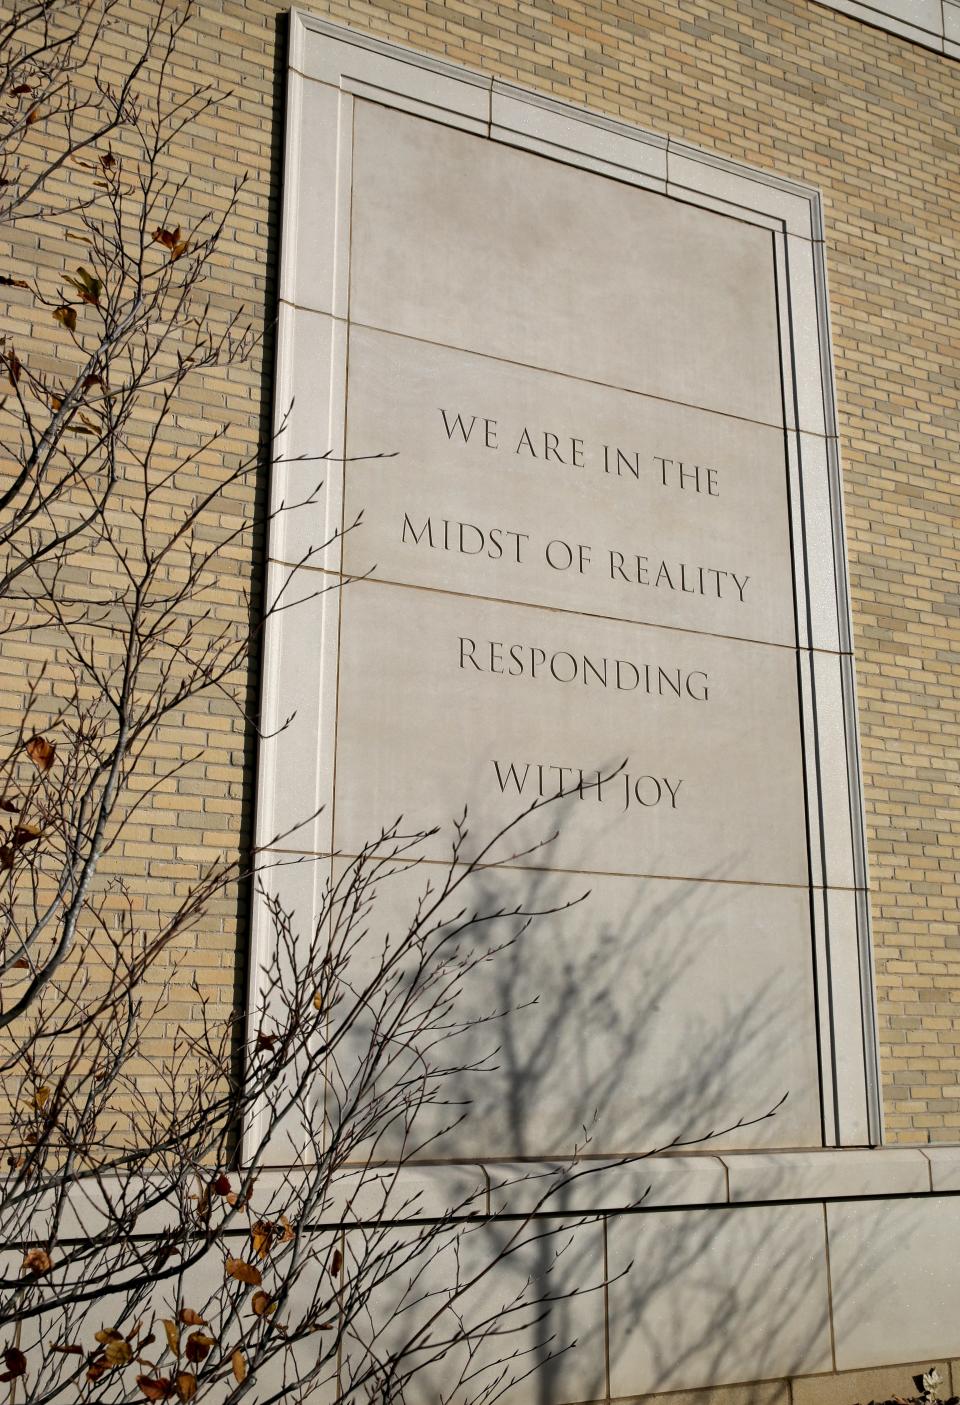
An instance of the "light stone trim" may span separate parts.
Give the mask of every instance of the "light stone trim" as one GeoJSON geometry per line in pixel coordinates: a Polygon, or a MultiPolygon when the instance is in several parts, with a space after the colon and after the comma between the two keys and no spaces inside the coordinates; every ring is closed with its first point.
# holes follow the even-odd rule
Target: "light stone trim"
{"type": "Polygon", "coordinates": [[[826,8],[835,10],[951,58],[960,59],[960,3],[956,0],[870,0],[870,4],[857,0],[815,0],[826,8]]]}
{"type": "MultiPolygon", "coordinates": [[[[851,640],[820,196],[816,189],[359,34],[296,11],[290,19],[289,119],[287,123],[276,404],[308,400],[317,426],[317,387],[331,387],[320,403],[320,424],[335,455],[344,453],[343,399],[349,307],[348,254],[351,219],[351,134],[357,97],[654,191],[770,230],[774,246],[783,369],[788,395],[784,419],[794,531],[795,583],[808,790],[816,823],[811,845],[814,949],[818,981],[824,1135],[828,1145],[874,1143],[881,1138],[872,967],[851,640]]],[[[319,803],[330,785],[329,742],[336,725],[336,701],[324,655],[337,651],[338,610],[324,611],[322,599],[307,604],[319,648],[305,658],[284,615],[267,633],[264,669],[264,724],[269,734],[296,712],[283,740],[261,748],[257,841],[268,845],[284,832],[282,797],[295,786],[319,803]]],[[[278,846],[306,856],[331,853],[330,817],[326,813],[286,834],[278,846]]],[[[268,547],[272,563],[301,561],[310,547],[282,517],[268,547]]],[[[293,458],[306,447],[295,415],[281,437],[281,452],[293,458]]],[[[270,498],[274,509],[289,498],[288,475],[281,469],[275,473],[270,498]]],[[[253,970],[264,957],[265,929],[254,919],[253,970]]],[[[327,497],[327,531],[340,519],[341,502],[335,491],[327,497]]],[[[334,577],[342,564],[336,549],[322,558],[334,577]]],[[[308,572],[297,589],[310,595],[308,572]]]]}
{"type": "Polygon", "coordinates": [[[577,166],[662,192],[667,188],[667,138],[632,128],[598,114],[590,114],[590,120],[583,122],[572,145],[569,121],[570,106],[498,80],[493,80],[491,90],[490,136],[495,140],[569,162],[572,149],[577,152],[577,166]]]}
{"type": "MultiPolygon", "coordinates": [[[[958,1252],[957,1194],[930,1192],[922,1165],[941,1158],[940,1148],[927,1153],[912,1149],[759,1155],[665,1156],[614,1171],[607,1209],[583,1223],[578,1202],[546,1206],[535,1231],[561,1230],[564,1244],[576,1243],[574,1300],[577,1346],[563,1357],[565,1375],[556,1405],[742,1382],[811,1375],[802,1399],[821,1400],[818,1388],[838,1385],[831,1373],[895,1363],[942,1360],[954,1329],[958,1252]],[[641,1206],[630,1203],[649,1184],[651,1192],[641,1206]],[[606,1293],[582,1291],[607,1280],[606,1293]],[[725,1173],[731,1181],[729,1197],[722,1192],[725,1173]],[[612,1351],[602,1350],[607,1331],[612,1351]]],[[[510,1221],[485,1231],[484,1218],[499,1211],[521,1216],[533,1208],[529,1190],[510,1197],[499,1188],[530,1169],[524,1164],[494,1166],[465,1163],[385,1170],[414,1219],[441,1219],[453,1210],[473,1218],[463,1252],[494,1253],[510,1221]]],[[[352,1224],[382,1223],[376,1171],[356,1197],[346,1179],[310,1230],[312,1235],[351,1233],[352,1224]]],[[[63,1233],[86,1236],[103,1221],[114,1188],[110,1181],[74,1188],[65,1200],[63,1233]]],[[[290,1177],[266,1169],[253,1187],[252,1213],[268,1213],[290,1189],[290,1177]]],[[[223,1254],[215,1253],[191,1270],[191,1290],[198,1301],[223,1278],[223,1254]]],[[[177,1207],[160,1202],[140,1219],[134,1233],[155,1236],[179,1217],[177,1207]]],[[[516,1405],[537,1405],[541,1383],[536,1377],[510,1394],[516,1405]]],[[[446,1268],[442,1262],[425,1266],[425,1281],[443,1291],[446,1268]]],[[[848,1402],[861,1392],[838,1389],[828,1397],[848,1402]]]]}
{"type": "Polygon", "coordinates": [[[744,219],[809,239],[823,240],[819,191],[814,187],[779,177],[761,169],[713,155],[687,143],[649,132],[592,111],[568,104],[371,37],[301,11],[291,11],[290,66],[298,75],[407,111],[530,149],[549,152],[577,165],[611,174],[654,188],[671,187],[680,198],[688,190],[707,209],[713,198],[743,212],[744,219]],[[746,177],[756,186],[747,205],[737,184],[746,177]],[[583,125],[562,137],[559,130],[572,121],[583,125]],[[724,173],[737,177],[733,183],[724,180],[724,173]]]}

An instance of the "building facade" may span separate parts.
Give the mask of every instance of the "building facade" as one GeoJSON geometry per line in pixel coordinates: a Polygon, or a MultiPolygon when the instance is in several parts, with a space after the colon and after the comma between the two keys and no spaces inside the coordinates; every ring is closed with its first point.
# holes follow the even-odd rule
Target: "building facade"
{"type": "MultiPolygon", "coordinates": [[[[422,467],[410,406],[442,385],[457,387],[435,411],[449,446],[473,433],[568,471],[609,468],[620,405],[598,390],[644,396],[650,442],[706,445],[698,462],[657,450],[661,487],[722,499],[726,464],[747,474],[782,453],[787,475],[771,505],[759,487],[726,519],[689,528],[680,593],[711,599],[693,653],[628,654],[637,626],[682,634],[687,625],[647,604],[611,612],[634,631],[513,644],[442,617],[417,616],[416,630],[457,636],[459,672],[497,673],[501,645],[522,680],[541,657],[558,685],[609,687],[606,669],[629,665],[663,699],[674,673],[687,736],[701,726],[696,709],[737,649],[763,645],[778,664],[736,664],[745,686],[689,765],[717,769],[682,844],[719,831],[745,755],[769,780],[728,810],[743,843],[722,854],[708,846],[683,870],[667,835],[662,856],[639,864],[603,830],[604,858],[558,860],[556,870],[645,881],[609,920],[688,968],[666,973],[644,955],[646,984],[612,976],[653,1031],[650,1047],[630,1045],[622,1087],[607,1079],[598,1154],[616,1158],[666,1146],[654,1161],[618,1167],[578,1208],[601,1216],[579,1232],[590,1272],[609,1282],[567,1321],[578,1346],[515,1395],[556,1405],[667,1394],[678,1400],[836,1402],[907,1392],[909,1374],[936,1361],[948,1381],[955,1355],[960,1117],[957,670],[960,648],[956,498],[960,205],[960,4],[756,0],[748,4],[347,2],[290,13],[275,4],[200,4],[181,38],[173,84],[205,79],[234,89],[184,134],[179,154],[197,207],[225,201],[233,180],[243,178],[213,297],[245,303],[264,335],[260,355],[215,385],[181,433],[200,444],[209,417],[229,421],[227,442],[197,464],[213,483],[224,453],[252,454],[272,416],[293,439],[291,454],[397,452],[396,477],[365,480],[372,516],[392,502],[402,552],[450,552],[449,528],[478,530],[480,507],[456,487],[412,507],[422,467]],[[489,329],[451,332],[450,295],[432,309],[423,279],[443,279],[444,230],[422,212],[456,206],[459,180],[497,230],[496,192],[544,187],[543,219],[574,230],[590,200],[627,232],[597,259],[630,269],[635,228],[670,226],[637,261],[644,278],[667,247],[680,251],[663,284],[679,291],[647,321],[604,303],[557,370],[526,337],[547,308],[576,305],[575,277],[521,299],[547,243],[531,212],[514,281],[466,289],[465,304],[490,311],[489,329]],[[531,417],[544,367],[592,389],[570,388],[567,437],[531,417]],[[656,883],[686,881],[682,929],[660,919],[656,883]],[[767,588],[747,624],[750,590],[730,551],[754,552],[767,588]],[[670,1150],[673,1135],[692,1142],[704,1122],[733,1129],[713,1144],[670,1150]],[[411,369],[372,332],[429,347],[411,369]],[[341,327],[350,338],[351,410],[336,356],[341,327]],[[785,648],[801,721],[780,709],[785,648]],[[787,947],[791,922],[813,939],[814,962],[787,947]],[[807,828],[778,830],[801,788],[807,828]],[[782,635],[772,600],[790,598],[792,635],[782,635]],[[758,1123],[781,1089],[791,1094],[768,1126],[758,1123]],[[707,1053],[682,1066],[699,1027],[707,1053]],[[416,237],[432,255],[410,276],[416,237]],[[769,287],[756,273],[773,249],[769,287]],[[723,948],[702,956],[702,931],[723,948]]],[[[291,854],[354,853],[370,812],[337,797],[342,836],[290,833],[324,796],[325,743],[298,775],[206,703],[177,740],[185,763],[174,790],[146,801],[113,865],[145,865],[159,911],[210,861],[257,841],[291,854]]],[[[484,1175],[491,1214],[529,1208],[499,1191],[513,1166],[563,1157],[563,1099],[547,1078],[529,1085],[522,1126],[489,1112],[460,1143],[424,1159],[421,1175],[442,1196],[467,1166],[484,1175]]],[[[170,1026],[191,1016],[187,985],[199,972],[225,1012],[255,973],[265,939],[242,891],[225,895],[195,937],[169,952],[170,1026]]],[[[295,693],[308,738],[325,734],[326,624],[314,617],[265,642],[264,717],[281,722],[295,693]]],[[[337,635],[343,774],[391,726],[413,642],[392,663],[354,662],[337,635]],[[346,708],[351,666],[364,704],[346,708]]],[[[447,593],[531,605],[478,577],[467,587],[444,566],[408,581],[407,598],[447,593]]],[[[600,1036],[577,1001],[557,1066],[567,1096],[600,1036]]],[[[625,806],[678,809],[676,774],[649,766],[627,783],[625,806]]],[[[380,624],[363,624],[362,585],[337,606],[338,630],[368,646],[380,624]]],[[[311,520],[305,537],[272,535],[266,554],[279,565],[308,559],[319,529],[311,520]]],[[[519,567],[529,519],[503,520],[495,548],[519,567]]],[[[405,750],[424,743],[416,728],[391,736],[398,789],[406,788],[405,750]]],[[[637,587],[678,567],[666,551],[632,566],[637,587]]],[[[374,563],[339,561],[334,574],[364,578],[374,563]]],[[[570,602],[547,593],[531,603],[561,615],[570,602]]],[[[598,598],[578,608],[591,621],[611,614],[598,598]]],[[[262,576],[262,562],[243,557],[237,576],[262,576]]],[[[426,798],[460,799],[447,779],[426,798]]],[[[225,581],[224,613],[243,610],[225,581]]],[[[240,505],[264,511],[252,485],[240,505]]],[[[666,757],[674,732],[654,732],[666,757]]]]}

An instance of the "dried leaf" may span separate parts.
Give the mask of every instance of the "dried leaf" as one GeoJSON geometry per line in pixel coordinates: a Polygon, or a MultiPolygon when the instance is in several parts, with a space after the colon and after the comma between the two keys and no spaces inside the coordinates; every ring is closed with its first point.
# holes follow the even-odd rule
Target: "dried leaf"
{"type": "Polygon", "coordinates": [[[29,95],[33,91],[28,83],[21,83],[16,85],[10,90],[12,95],[18,96],[25,95],[29,95]]]}
{"type": "Polygon", "coordinates": [[[44,738],[35,734],[26,742],[26,750],[29,757],[38,770],[48,773],[54,762],[56,747],[44,738]]]}
{"type": "Polygon", "coordinates": [[[257,1037],[256,1046],[258,1051],[272,1051],[277,1043],[278,1035],[270,1035],[260,1032],[257,1037]]]}
{"type": "Polygon", "coordinates": [[[111,1342],[115,1342],[125,1340],[122,1334],[116,1329],[100,1329],[95,1334],[95,1340],[102,1344],[111,1342]]]}
{"type": "Polygon", "coordinates": [[[152,237],[154,241],[159,243],[168,250],[170,261],[174,262],[190,249],[188,239],[182,237],[180,225],[172,230],[164,227],[159,227],[153,231],[152,237]]]}
{"type": "Polygon", "coordinates": [[[180,1400],[185,1402],[193,1399],[197,1391],[197,1379],[195,1375],[185,1372],[180,1372],[176,1378],[176,1389],[180,1400]]]}
{"type": "Polygon", "coordinates": [[[197,1364],[203,1361],[215,1343],[213,1337],[200,1331],[194,1331],[188,1336],[185,1348],[186,1359],[193,1364],[197,1364]]]}
{"type": "Polygon", "coordinates": [[[19,806],[10,801],[5,798],[0,798],[0,810],[10,813],[17,813],[19,810],[19,806]]]}
{"type": "Polygon", "coordinates": [[[104,388],[104,383],[103,376],[99,373],[92,373],[83,378],[82,389],[87,390],[95,386],[99,386],[100,388],[104,388]]]}
{"type": "Polygon", "coordinates": [[[28,824],[23,824],[15,827],[12,832],[11,843],[15,850],[39,838],[42,832],[39,827],[28,824]]]}
{"type": "Polygon", "coordinates": [[[9,845],[0,845],[0,871],[5,871],[12,868],[14,857],[14,851],[9,845]]]}
{"type": "Polygon", "coordinates": [[[64,326],[71,332],[75,332],[77,325],[77,313],[76,308],[68,304],[63,304],[54,309],[52,316],[55,321],[64,326]]]}
{"type": "MultiPolygon", "coordinates": [[[[42,1111],[49,1099],[51,1092],[49,1085],[43,1085],[35,1091],[31,1099],[31,1104],[36,1111],[42,1111]]],[[[42,1251],[33,1251],[36,1252],[44,1252],[42,1251]]]]}
{"type": "Polygon", "coordinates": [[[20,1349],[14,1346],[3,1349],[3,1359],[6,1370],[5,1379],[12,1380],[24,1375],[27,1369],[27,1362],[26,1357],[20,1349]]]}
{"type": "Polygon", "coordinates": [[[141,1374],[137,1379],[137,1384],[146,1399],[151,1402],[164,1401],[170,1398],[174,1388],[173,1383],[169,1378],[161,1377],[149,1377],[141,1374]]]}
{"type": "Polygon", "coordinates": [[[12,388],[16,389],[20,379],[22,370],[22,365],[16,353],[11,349],[5,358],[7,370],[7,378],[12,388]]]}
{"type": "Polygon", "coordinates": [[[256,1178],[252,1177],[247,1180],[245,1189],[239,1192],[229,1192],[225,1197],[229,1205],[241,1209],[248,1205],[251,1201],[256,1178]]]}
{"type": "Polygon", "coordinates": [[[33,107],[27,112],[25,120],[27,125],[34,125],[39,119],[41,114],[39,107],[33,107]]]}
{"type": "Polygon", "coordinates": [[[249,1286],[258,1286],[262,1281],[261,1272],[254,1266],[241,1259],[228,1257],[225,1266],[225,1273],[236,1280],[249,1286]]]}
{"type": "Polygon", "coordinates": [[[315,1010],[320,1011],[323,1006],[323,997],[322,992],[318,990],[313,997],[313,1006],[315,1010]]]}
{"type": "Polygon", "coordinates": [[[272,1247],[276,1228],[270,1221],[258,1220],[251,1227],[250,1231],[255,1252],[262,1260],[268,1256],[272,1247]]]}
{"type": "Polygon", "coordinates": [[[5,286],[29,289],[29,284],[26,280],[20,279],[5,275],[0,275],[0,286],[5,286]]]}
{"type": "Polygon", "coordinates": [[[95,1382],[109,1369],[109,1365],[104,1355],[101,1353],[92,1360],[89,1365],[86,1374],[87,1381],[91,1383],[95,1382]]]}
{"type": "Polygon", "coordinates": [[[82,302],[98,306],[103,289],[102,282],[84,266],[80,264],[73,275],[65,274],[65,281],[77,292],[82,302]]]}
{"type": "Polygon", "coordinates": [[[242,1351],[238,1348],[233,1351],[231,1358],[231,1364],[234,1377],[237,1383],[242,1383],[246,1378],[248,1371],[246,1359],[242,1351]]]}
{"type": "Polygon", "coordinates": [[[179,1329],[175,1321],[163,1319],[162,1324],[165,1332],[168,1345],[171,1351],[175,1354],[179,1354],[180,1336],[179,1329]]]}
{"type": "Polygon", "coordinates": [[[259,1290],[252,1295],[251,1304],[251,1308],[255,1315],[262,1317],[268,1315],[274,1311],[276,1304],[272,1302],[269,1294],[262,1290],[259,1290]]]}
{"type": "Polygon", "coordinates": [[[108,146],[107,153],[100,153],[100,165],[105,170],[112,170],[116,168],[117,162],[112,152],[112,148],[108,146]]]}
{"type": "Polygon", "coordinates": [[[84,1350],[82,1346],[77,1344],[50,1344],[49,1350],[63,1354],[84,1356],[84,1350]]]}
{"type": "Polygon", "coordinates": [[[211,1184],[211,1189],[219,1195],[226,1196],[230,1194],[231,1190],[231,1186],[228,1178],[225,1174],[221,1173],[214,1178],[211,1184]]]}
{"type": "Polygon", "coordinates": [[[334,1250],[330,1260],[329,1271],[331,1275],[335,1277],[339,1275],[342,1267],[342,1254],[339,1248],[334,1250]]]}
{"type": "Polygon", "coordinates": [[[52,1267],[52,1261],[48,1252],[41,1248],[37,1247],[29,1250],[25,1253],[22,1266],[22,1271],[34,1277],[38,1277],[50,1271],[52,1267]]]}
{"type": "Polygon", "coordinates": [[[293,1226],[290,1222],[285,1214],[281,1213],[280,1218],[280,1222],[283,1228],[283,1233],[281,1238],[281,1242],[286,1243],[291,1241],[295,1235],[295,1231],[293,1226]]]}
{"type": "Polygon", "coordinates": [[[172,248],[179,240],[181,236],[181,227],[178,225],[174,230],[170,230],[164,227],[158,227],[153,231],[152,236],[153,241],[158,242],[168,249],[172,248]]]}
{"type": "Polygon", "coordinates": [[[201,1315],[191,1308],[183,1307],[179,1311],[179,1320],[181,1324],[191,1326],[203,1326],[207,1325],[206,1320],[201,1315]]]}
{"type": "Polygon", "coordinates": [[[111,1340],[104,1346],[104,1354],[109,1366],[115,1368],[122,1367],[130,1364],[133,1359],[133,1351],[130,1345],[126,1340],[121,1338],[120,1340],[111,1340]]]}

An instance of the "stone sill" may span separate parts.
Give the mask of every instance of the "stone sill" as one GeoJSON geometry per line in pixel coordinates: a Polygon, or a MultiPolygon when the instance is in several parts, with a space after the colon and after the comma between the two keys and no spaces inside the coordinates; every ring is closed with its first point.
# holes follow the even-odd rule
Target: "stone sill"
{"type": "MultiPolygon", "coordinates": [[[[337,1176],[315,1228],[334,1227],[349,1223],[405,1222],[454,1216],[469,1218],[540,1215],[557,1218],[800,1203],[930,1197],[960,1193],[960,1145],[924,1148],[839,1149],[658,1155],[628,1163],[565,1163],[545,1161],[387,1165],[346,1168],[337,1176]],[[551,1194],[551,1187],[562,1179],[567,1183],[551,1194]]],[[[103,1185],[75,1185],[64,1209],[63,1236],[88,1236],[104,1223],[105,1192],[120,1193],[111,1176],[103,1185]]],[[[251,1204],[254,1211],[273,1213],[285,1187],[292,1193],[303,1170],[267,1168],[258,1173],[251,1204]]],[[[137,1222],[137,1233],[161,1233],[177,1220],[176,1206],[159,1203],[137,1222]]]]}
{"type": "MultiPolygon", "coordinates": [[[[432,1218],[470,1201],[468,1213],[500,1215],[610,1213],[763,1204],[927,1196],[960,1192],[960,1145],[924,1148],[866,1148],[661,1155],[626,1163],[578,1163],[573,1170],[559,1162],[503,1162],[407,1165],[399,1172],[384,1169],[384,1175],[393,1178],[396,1201],[417,1204],[409,1217],[432,1218]],[[546,1197],[553,1177],[568,1181],[560,1191],[546,1197]]],[[[363,1217],[367,1196],[364,1191],[347,1217],[363,1217]]],[[[367,1169],[365,1179],[378,1175],[367,1169]]]]}

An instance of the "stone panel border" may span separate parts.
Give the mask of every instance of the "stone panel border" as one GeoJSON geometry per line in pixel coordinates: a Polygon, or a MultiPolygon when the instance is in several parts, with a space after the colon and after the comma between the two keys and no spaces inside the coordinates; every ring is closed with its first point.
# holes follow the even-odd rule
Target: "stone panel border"
{"type": "MultiPolygon", "coordinates": [[[[821,1075],[823,1146],[869,1146],[882,1140],[875,1009],[855,687],[820,194],[818,190],[560,102],[296,11],[291,13],[275,405],[284,454],[301,452],[296,423],[285,426],[284,407],[309,397],[312,433],[336,454],[342,453],[349,240],[352,111],[358,98],[427,118],[496,142],[524,149],[750,223],[769,232],[776,271],[797,624],[797,653],[806,776],[811,915],[821,1075]],[[302,311],[317,313],[315,345],[294,355],[294,321],[302,311]]],[[[256,840],[262,848],[285,829],[284,852],[330,854],[331,840],[322,815],[290,833],[283,805],[293,791],[321,802],[330,776],[323,745],[330,725],[330,651],[336,648],[335,632],[313,602],[316,658],[305,658],[288,631],[289,613],[270,623],[264,647],[263,728],[271,736],[296,709],[294,724],[260,749],[256,840]]],[[[275,520],[268,549],[273,576],[303,556],[283,515],[275,520]]],[[[255,916],[251,968],[255,973],[264,960],[267,926],[255,916]]],[[[282,465],[271,484],[274,509],[287,499],[282,465]]],[[[310,908],[314,867],[305,867],[300,898],[310,908]]],[[[330,495],[328,522],[339,522],[340,504],[330,495]]]]}

